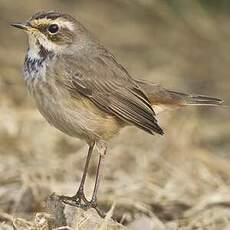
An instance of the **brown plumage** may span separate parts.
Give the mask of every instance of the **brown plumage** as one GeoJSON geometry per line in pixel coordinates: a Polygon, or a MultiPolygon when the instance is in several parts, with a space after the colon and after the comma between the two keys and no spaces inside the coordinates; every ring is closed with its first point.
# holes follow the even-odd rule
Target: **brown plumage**
{"type": "Polygon", "coordinates": [[[189,94],[170,90],[163,88],[160,84],[156,84],[141,80],[136,80],[136,83],[144,90],[148,97],[153,107],[155,106],[153,105],[162,105],[171,108],[171,106],[175,106],[175,108],[188,105],[198,105],[205,106],[203,105],[212,106],[217,106],[222,104],[223,100],[213,97],[202,95],[189,94]]]}
{"type": "Polygon", "coordinates": [[[132,124],[150,133],[157,132],[155,133],[163,134],[162,130],[156,122],[154,110],[152,109],[150,101],[141,88],[129,75],[123,67],[117,63],[113,56],[105,50],[101,48],[101,49],[97,51],[95,56],[85,57],[85,60],[79,60],[70,56],[65,55],[59,62],[64,63],[67,69],[65,77],[63,82],[74,98],[76,94],[80,94],[88,99],[101,109],[111,115],[119,118],[128,124],[132,124]]]}
{"type": "Polygon", "coordinates": [[[162,135],[163,131],[157,122],[156,113],[163,109],[180,107],[187,105],[220,105],[223,101],[219,99],[205,96],[186,94],[172,91],[165,89],[158,84],[133,79],[122,65],[118,63],[113,55],[109,52],[96,40],[91,35],[83,25],[69,15],[54,11],[50,12],[40,12],[34,15],[28,20],[26,24],[14,24],[12,25],[27,32],[29,39],[29,48],[25,59],[24,72],[25,81],[29,90],[34,97],[39,110],[51,125],[71,136],[84,139],[89,144],[89,149],[85,167],[79,189],[73,197],[61,196],[63,202],[80,207],[87,208],[92,207],[96,208],[96,196],[98,188],[101,164],[107,149],[107,140],[117,134],[124,126],[133,125],[151,134],[157,133],[162,135]],[[83,189],[89,162],[94,146],[96,146],[100,154],[93,195],[90,201],[86,199],[83,189]]]}

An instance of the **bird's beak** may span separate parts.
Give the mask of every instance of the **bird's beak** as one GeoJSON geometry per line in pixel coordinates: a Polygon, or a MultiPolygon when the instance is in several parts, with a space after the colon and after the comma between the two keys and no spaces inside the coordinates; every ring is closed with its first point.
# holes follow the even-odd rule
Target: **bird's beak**
{"type": "Polygon", "coordinates": [[[26,25],[22,23],[14,23],[12,24],[11,25],[11,26],[21,29],[27,31],[29,30],[29,26],[26,25]]]}

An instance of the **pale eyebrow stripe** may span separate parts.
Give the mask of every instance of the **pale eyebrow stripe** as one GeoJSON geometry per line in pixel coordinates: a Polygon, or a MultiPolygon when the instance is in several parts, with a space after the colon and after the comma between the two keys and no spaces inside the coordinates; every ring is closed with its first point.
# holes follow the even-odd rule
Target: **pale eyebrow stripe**
{"type": "Polygon", "coordinates": [[[40,19],[37,19],[33,21],[33,24],[37,25],[42,24],[49,24],[54,23],[55,25],[55,23],[59,25],[61,27],[65,27],[69,29],[70,31],[74,31],[74,23],[61,18],[55,19],[55,20],[44,18],[40,19]]]}
{"type": "Polygon", "coordinates": [[[65,27],[69,29],[70,31],[74,31],[74,23],[70,22],[71,21],[61,20],[56,20],[57,24],[61,27],[65,27]]]}

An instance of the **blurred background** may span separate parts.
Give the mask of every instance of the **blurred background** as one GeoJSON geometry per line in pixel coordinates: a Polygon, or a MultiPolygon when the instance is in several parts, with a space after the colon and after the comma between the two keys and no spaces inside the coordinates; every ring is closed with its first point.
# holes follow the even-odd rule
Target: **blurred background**
{"type": "MultiPolygon", "coordinates": [[[[46,0],[28,1],[0,0],[0,176],[0,229],[6,228],[12,217],[21,217],[30,220],[35,213],[44,210],[44,199],[51,193],[72,195],[78,187],[87,150],[86,144],[80,140],[71,138],[51,127],[38,112],[32,99],[28,94],[22,76],[22,67],[27,46],[25,34],[9,26],[13,22],[23,22],[36,12],[43,10],[58,10],[71,14],[84,24],[117,58],[129,71],[133,77],[160,83],[169,89],[214,96],[225,99],[225,105],[230,105],[230,0],[195,0],[191,1],[179,0],[76,0],[46,0]]],[[[144,229],[137,226],[151,226],[157,223],[164,229],[230,229],[230,109],[225,107],[221,108],[201,108],[193,107],[162,113],[158,118],[166,133],[163,137],[149,135],[135,128],[125,128],[118,137],[111,140],[104,173],[99,193],[99,206],[107,211],[115,203],[114,215],[118,221],[132,229],[144,229]]],[[[96,153],[88,176],[86,193],[91,195],[96,165],[96,153]]]]}

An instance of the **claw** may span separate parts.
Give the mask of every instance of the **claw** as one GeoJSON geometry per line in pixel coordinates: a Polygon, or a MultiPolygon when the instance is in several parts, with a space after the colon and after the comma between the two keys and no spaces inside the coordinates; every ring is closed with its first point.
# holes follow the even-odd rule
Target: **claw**
{"type": "Polygon", "coordinates": [[[61,199],[63,203],[73,206],[84,209],[85,210],[90,209],[88,208],[92,207],[91,202],[88,201],[85,196],[84,193],[83,193],[79,191],[77,194],[71,197],[65,196],[60,196],[60,200],[61,199]],[[84,203],[81,202],[83,201],[84,203]]]}
{"type": "Polygon", "coordinates": [[[83,209],[84,210],[86,211],[87,210],[90,208],[94,208],[100,216],[100,217],[105,218],[105,214],[97,207],[97,203],[95,199],[93,199],[90,201],[87,200],[84,195],[82,196],[78,194],[75,195],[71,197],[65,196],[59,196],[62,202],[68,205],[83,209]],[[82,199],[84,203],[81,203],[82,199]]]}
{"type": "Polygon", "coordinates": [[[106,214],[101,210],[97,207],[95,207],[93,208],[97,211],[98,215],[102,218],[105,218],[106,216],[106,214]]]}

